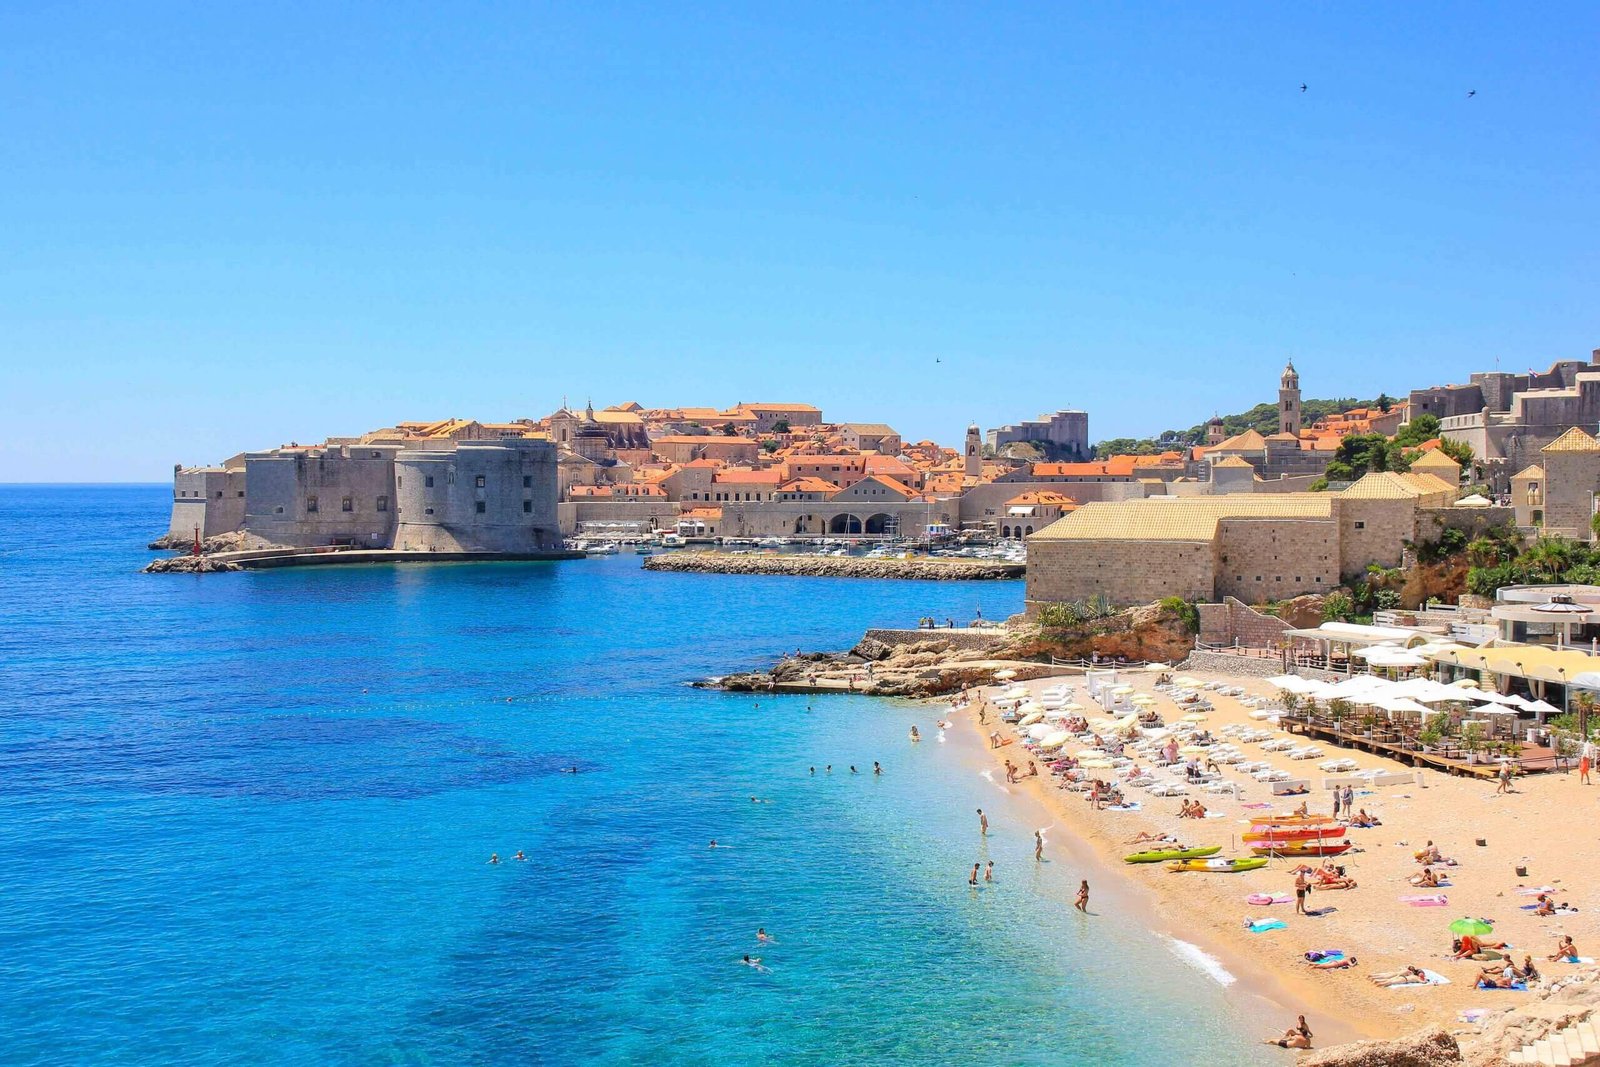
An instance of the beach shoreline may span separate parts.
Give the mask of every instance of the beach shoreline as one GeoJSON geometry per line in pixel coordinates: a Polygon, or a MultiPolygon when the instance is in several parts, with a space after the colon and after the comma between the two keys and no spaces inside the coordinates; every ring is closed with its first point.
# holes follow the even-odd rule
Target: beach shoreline
{"type": "MultiPolygon", "coordinates": [[[[1513,945],[1517,960],[1530,953],[1549,978],[1565,977],[1574,967],[1545,961],[1558,934],[1571,933],[1587,951],[1596,943],[1592,893],[1560,816],[1578,794],[1576,775],[1546,774],[1519,778],[1515,794],[1496,798],[1491,784],[1423,769],[1417,784],[1363,792],[1358,803],[1384,820],[1377,829],[1349,831],[1358,847],[1338,859],[1358,881],[1356,890],[1312,892],[1311,909],[1334,909],[1320,918],[1296,917],[1291,904],[1261,907],[1244,902],[1249,893],[1292,891],[1294,860],[1280,859],[1248,874],[1171,874],[1161,864],[1127,865],[1128,839],[1141,832],[1181,834],[1186,843],[1224,845],[1224,854],[1248,854],[1240,835],[1264,808],[1243,809],[1238,800],[1201,794],[1202,802],[1225,817],[1200,821],[1177,819],[1180,800],[1129,794],[1143,803],[1140,812],[1097,811],[1080,796],[1060,789],[1048,772],[1007,785],[1002,765],[1007,757],[1025,767],[1034,756],[1020,742],[985,752],[989,731],[1015,736],[990,704],[986,724],[979,725],[977,704],[952,712],[947,698],[928,699],[961,730],[971,732],[999,787],[1031,795],[1103,867],[1108,889],[1144,902],[1154,932],[1198,947],[1235,977],[1241,992],[1263,1001],[1262,1036],[1283,1031],[1298,1013],[1307,1014],[1320,1047],[1361,1038],[1391,1038],[1437,1023],[1469,1040],[1474,1030],[1457,1018],[1464,1008],[1513,1008],[1527,1004],[1528,993],[1483,993],[1472,988],[1480,963],[1448,960],[1449,922],[1463,915],[1495,917],[1499,936],[1513,945]],[[1430,839],[1462,862],[1451,870],[1445,907],[1408,906],[1397,898],[1418,893],[1405,880],[1420,869],[1410,851],[1430,839]],[[1538,920],[1524,906],[1518,883],[1550,885],[1580,910],[1575,914],[1538,920]],[[1447,974],[1452,984],[1389,990],[1368,982],[1366,975],[1411,965],[1447,974]],[[1338,947],[1359,959],[1357,967],[1320,972],[1305,965],[1303,952],[1338,947]],[[1254,935],[1243,925],[1250,918],[1284,919],[1288,929],[1254,935]],[[1528,868],[1528,880],[1514,876],[1518,867],[1528,868]]],[[[1313,813],[1328,814],[1332,794],[1321,789],[1317,758],[1295,768],[1314,782],[1311,794],[1274,799],[1268,787],[1239,776],[1247,803],[1271,803],[1280,812],[1308,800],[1313,813]]],[[[1207,693],[1217,707],[1205,724],[1214,731],[1234,722],[1260,726],[1234,698],[1207,693]]],[[[1363,768],[1410,771],[1394,761],[1326,746],[1326,757],[1355,756],[1363,768]]],[[[1223,678],[1255,697],[1275,693],[1260,679],[1223,678]]],[[[1128,678],[1141,689],[1152,689],[1155,676],[1128,678]]],[[[1055,679],[1024,683],[1036,694],[1055,679]]],[[[1176,708],[1162,697],[1160,708],[1170,721],[1176,708]]],[[[991,701],[999,686],[980,691],[991,701]]],[[[1204,682],[1218,677],[1194,672],[1204,682]]]]}

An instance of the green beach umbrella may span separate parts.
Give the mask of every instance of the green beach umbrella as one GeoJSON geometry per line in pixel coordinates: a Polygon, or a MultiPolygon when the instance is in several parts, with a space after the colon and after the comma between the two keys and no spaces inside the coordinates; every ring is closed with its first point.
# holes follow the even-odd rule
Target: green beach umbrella
{"type": "Polygon", "coordinates": [[[1450,929],[1451,933],[1458,936],[1482,936],[1493,932],[1493,926],[1479,919],[1465,917],[1451,922],[1450,929]]]}

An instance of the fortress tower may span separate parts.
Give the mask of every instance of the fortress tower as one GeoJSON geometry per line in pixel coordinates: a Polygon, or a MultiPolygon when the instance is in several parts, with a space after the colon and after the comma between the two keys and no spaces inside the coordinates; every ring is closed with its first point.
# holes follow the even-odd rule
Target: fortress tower
{"type": "Polygon", "coordinates": [[[1301,394],[1298,375],[1291,361],[1286,366],[1280,381],[1279,400],[1279,432],[1298,437],[1301,429],[1301,394]]]}
{"type": "Polygon", "coordinates": [[[965,475],[971,477],[980,477],[982,473],[982,462],[981,431],[977,424],[973,423],[968,426],[965,440],[964,471],[965,475]]]}

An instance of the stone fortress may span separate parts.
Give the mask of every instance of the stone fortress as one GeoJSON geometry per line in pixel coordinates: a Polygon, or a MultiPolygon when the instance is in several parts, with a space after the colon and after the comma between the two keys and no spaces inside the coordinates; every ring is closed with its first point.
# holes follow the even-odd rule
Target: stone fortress
{"type": "Polygon", "coordinates": [[[460,440],[447,438],[413,447],[375,441],[334,441],[311,447],[295,445],[237,456],[217,468],[176,468],[169,544],[240,531],[257,543],[296,548],[348,547],[406,552],[538,554],[563,549],[558,519],[557,451],[551,441],[534,439],[460,440]]]}
{"type": "Polygon", "coordinates": [[[1578,360],[1556,361],[1547,371],[1516,374],[1497,371],[1471,374],[1467,383],[1413,390],[1410,394],[1411,414],[1431,414],[1441,419],[1440,435],[1469,445],[1483,468],[1489,487],[1498,494],[1509,491],[1514,474],[1540,462],[1542,450],[1574,426],[1592,430],[1600,425],[1600,350],[1594,350],[1588,363],[1578,360]]]}

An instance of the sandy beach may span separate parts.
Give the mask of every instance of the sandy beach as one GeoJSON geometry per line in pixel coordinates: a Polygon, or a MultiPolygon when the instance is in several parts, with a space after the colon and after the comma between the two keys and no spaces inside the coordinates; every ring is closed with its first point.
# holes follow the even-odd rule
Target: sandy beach
{"type": "MultiPolygon", "coordinates": [[[[1585,806],[1600,803],[1600,787],[1581,786],[1576,772],[1522,776],[1510,795],[1496,795],[1494,783],[1417,769],[1420,783],[1356,790],[1355,805],[1382,820],[1382,826],[1347,831],[1353,848],[1334,860],[1358,882],[1356,889],[1312,891],[1302,917],[1291,903],[1261,906],[1245,902],[1250,893],[1294,893],[1294,866],[1321,860],[1274,859],[1264,869],[1234,874],[1170,873],[1163,864],[1125,865],[1121,857],[1144,847],[1128,841],[1142,832],[1175,834],[1187,845],[1222,845],[1221,857],[1251,855],[1241,836],[1263,813],[1290,811],[1305,799],[1313,814],[1332,814],[1332,793],[1320,787],[1327,774],[1316,767],[1327,758],[1352,757],[1361,770],[1414,771],[1396,761],[1324,744],[1322,758],[1298,761],[1242,743],[1249,756],[1312,780],[1310,795],[1273,798],[1270,787],[1225,766],[1223,780],[1239,783],[1239,796],[1191,792],[1189,798],[1159,798],[1136,788],[1124,790],[1142,811],[1096,811],[1084,794],[1066,792],[1020,740],[988,753],[997,769],[1009,758],[1026,770],[1030,758],[1040,763],[1042,775],[1007,786],[1002,769],[993,776],[1003,788],[1033,793],[1060,819],[1052,836],[1071,835],[1092,847],[1121,882],[1105,889],[1118,893],[1135,887],[1150,900],[1152,927],[1201,947],[1251,989],[1283,1007],[1286,1017],[1263,1019],[1263,1034],[1279,1031],[1303,1010],[1322,1045],[1356,1037],[1392,1037],[1433,1022],[1471,1034],[1459,1015],[1464,1009],[1501,1009],[1525,1002],[1531,993],[1474,989],[1481,962],[1451,960],[1449,923],[1464,916],[1493,919],[1496,939],[1508,942],[1517,961],[1530,953],[1547,980],[1572,974],[1576,965],[1547,961],[1560,935],[1571,934],[1581,954],[1600,948],[1593,910],[1600,902],[1586,877],[1585,806]],[[1449,885],[1436,889],[1414,888],[1407,879],[1422,869],[1412,854],[1430,840],[1457,865],[1441,868],[1449,885]],[[1384,989],[1366,977],[1410,965],[1443,974],[1451,984],[1384,989]],[[1554,886],[1556,897],[1578,913],[1541,917],[1523,908],[1535,901],[1518,888],[1554,886]],[[1359,962],[1346,970],[1315,970],[1304,961],[1306,951],[1340,949],[1359,962]],[[1221,818],[1184,819],[1177,816],[1184,800],[1197,798],[1221,818]],[[1251,919],[1282,920],[1286,928],[1253,934],[1244,926],[1251,919]],[[1437,894],[1447,897],[1446,906],[1415,906],[1401,898],[1437,894]]],[[[1251,718],[1241,699],[1207,691],[1214,708],[1202,725],[1214,734],[1231,725],[1271,727],[1251,718]]],[[[954,714],[953,721],[986,737],[994,729],[1017,738],[1017,728],[999,723],[992,704],[980,726],[976,696],[972,705],[954,714]]],[[[1242,687],[1246,696],[1277,697],[1266,682],[1189,672],[1196,680],[1242,687]]],[[[1075,687],[1074,700],[1090,706],[1081,678],[1052,678],[1019,683],[1035,695],[1062,681],[1075,687]]],[[[1154,693],[1155,674],[1133,673],[1125,680],[1142,692],[1154,693]]],[[[1155,706],[1170,723],[1184,712],[1163,694],[1155,706]]],[[[991,701],[1002,689],[993,686],[984,695],[991,701]]]]}

